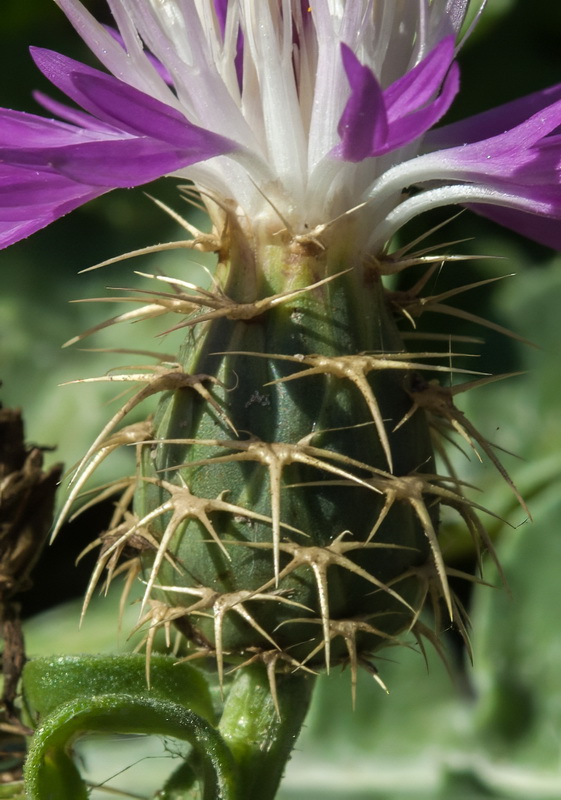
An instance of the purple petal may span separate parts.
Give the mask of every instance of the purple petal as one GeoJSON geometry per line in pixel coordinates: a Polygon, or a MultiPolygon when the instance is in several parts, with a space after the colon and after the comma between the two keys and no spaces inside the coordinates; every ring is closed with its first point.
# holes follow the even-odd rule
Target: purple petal
{"type": "Polygon", "coordinates": [[[104,193],[104,191],[76,183],[62,176],[55,176],[5,165],[0,165],[0,247],[6,247],[28,236],[46,226],[75,208],[104,193]]]}
{"type": "MultiPolygon", "coordinates": [[[[94,115],[98,116],[98,110],[90,104],[88,98],[77,89],[73,79],[78,75],[104,76],[106,74],[56,52],[41,48],[31,47],[30,53],[36,65],[49,81],[77,104],[94,115]]],[[[110,124],[115,124],[112,119],[104,119],[110,124]]]]}
{"type": "MultiPolygon", "coordinates": [[[[469,206],[476,212],[551,247],[561,248],[561,134],[556,133],[561,126],[561,87],[554,87],[507,106],[501,123],[496,110],[466,121],[453,128],[474,135],[476,131],[494,132],[489,138],[438,151],[428,156],[422,156],[420,161],[426,158],[434,159],[435,167],[440,171],[438,177],[446,181],[452,179],[466,182],[486,188],[492,193],[503,192],[511,198],[516,197],[519,202],[515,205],[510,201],[503,206],[477,204],[469,206]],[[505,130],[506,125],[514,121],[516,125],[505,130]],[[554,99],[553,103],[544,107],[544,102],[554,99]],[[529,118],[525,117],[531,109],[534,113],[529,118]]],[[[445,130],[444,140],[448,138],[450,131],[445,130]]]]}
{"type": "Polygon", "coordinates": [[[65,123],[47,119],[32,114],[6,109],[0,109],[0,146],[34,147],[51,146],[56,146],[75,143],[77,139],[77,133],[85,141],[99,138],[99,134],[94,131],[79,131],[73,126],[65,123]]]}
{"type": "Polygon", "coordinates": [[[448,110],[459,89],[459,69],[453,62],[454,50],[454,37],[447,37],[435,47],[433,51],[414,68],[383,92],[372,71],[362,64],[347,45],[341,45],[343,64],[351,89],[351,94],[337,128],[342,142],[333,151],[333,156],[352,162],[357,162],[369,157],[379,156],[401,147],[425,134],[448,110]]]}
{"type": "Polygon", "coordinates": [[[95,116],[76,110],[40,95],[39,99],[52,111],[77,124],[45,119],[31,114],[0,109],[0,246],[6,246],[38,230],[79,205],[114,188],[138,186],[196,163],[240,148],[236,143],[192,124],[176,110],[112,77],[52,53],[41,51],[37,57],[48,74],[58,63],[63,66],[56,82],[95,116]]]}
{"type": "Polygon", "coordinates": [[[90,115],[85,112],[73,108],[57,101],[38,91],[32,92],[35,100],[48,111],[78,127],[88,130],[89,129],[101,132],[116,134],[120,133],[119,129],[95,119],[90,115]]]}
{"type": "Polygon", "coordinates": [[[560,214],[556,217],[546,217],[497,206],[469,205],[471,210],[494,221],[503,226],[513,230],[519,234],[552,248],[556,250],[561,250],[561,203],[559,204],[560,214]]]}
{"type": "Polygon", "coordinates": [[[426,141],[431,149],[437,149],[471,143],[496,136],[518,126],[532,116],[561,99],[561,84],[554,86],[470,117],[466,119],[440,128],[428,134],[426,141]]]}
{"type": "Polygon", "coordinates": [[[3,218],[22,219],[22,209],[46,207],[63,202],[71,196],[77,196],[83,193],[84,187],[77,184],[64,177],[25,169],[8,165],[0,165],[0,206],[3,218]]]}
{"type": "Polygon", "coordinates": [[[9,148],[0,146],[0,161],[22,168],[60,174],[87,185],[111,188],[138,186],[176,171],[208,157],[205,149],[193,147],[188,150],[175,149],[164,143],[145,138],[112,138],[105,141],[87,142],[59,147],[9,148]]]}
{"type": "Polygon", "coordinates": [[[238,85],[240,89],[240,93],[243,89],[243,69],[244,47],[244,35],[241,26],[238,31],[236,45],[236,55],[234,61],[238,85]]]}
{"type": "Polygon", "coordinates": [[[427,103],[438,93],[454,59],[454,36],[449,36],[440,42],[423,60],[407,73],[396,81],[384,91],[384,98],[390,123],[394,120],[412,113],[427,103]]]}
{"type": "Polygon", "coordinates": [[[539,187],[546,184],[558,185],[561,162],[561,136],[547,136],[561,125],[561,101],[557,101],[547,108],[540,111],[516,127],[489,139],[439,151],[433,155],[449,176],[459,179],[487,184],[507,182],[539,187]]]}
{"type": "Polygon", "coordinates": [[[432,103],[425,107],[413,112],[402,118],[390,123],[390,132],[385,147],[375,154],[377,155],[394,150],[423,135],[444,116],[450,107],[459,90],[459,69],[457,64],[452,64],[444,83],[441,93],[432,103]]]}
{"type": "Polygon", "coordinates": [[[475,157],[489,158],[499,156],[510,156],[514,153],[526,151],[543,140],[544,145],[547,141],[546,137],[557,129],[561,124],[561,100],[547,107],[542,109],[515,127],[489,139],[469,144],[465,147],[455,148],[455,151],[463,150],[475,157]]]}
{"type": "Polygon", "coordinates": [[[351,89],[351,95],[346,105],[338,125],[338,132],[342,141],[335,150],[333,155],[346,161],[357,162],[371,156],[385,143],[388,132],[388,125],[382,90],[372,71],[367,67],[362,65],[351,49],[347,45],[341,44],[341,53],[344,67],[351,89]]]}
{"type": "Polygon", "coordinates": [[[179,111],[160,101],[111,76],[54,52],[32,48],[32,54],[39,68],[55,85],[94,116],[109,124],[132,134],[157,138],[175,147],[192,148],[200,154],[196,160],[201,160],[238,149],[234,142],[190,123],[179,111]]]}
{"type": "Polygon", "coordinates": [[[76,75],[73,80],[74,84],[88,99],[90,104],[102,118],[108,118],[122,130],[136,135],[152,137],[175,147],[194,149],[197,153],[196,160],[202,160],[239,149],[237,144],[231,140],[192,124],[177,110],[110,76],[101,73],[97,75],[76,75]]]}
{"type": "Polygon", "coordinates": [[[226,25],[226,19],[228,8],[229,0],[214,0],[214,6],[215,10],[218,20],[223,39],[226,25]]]}

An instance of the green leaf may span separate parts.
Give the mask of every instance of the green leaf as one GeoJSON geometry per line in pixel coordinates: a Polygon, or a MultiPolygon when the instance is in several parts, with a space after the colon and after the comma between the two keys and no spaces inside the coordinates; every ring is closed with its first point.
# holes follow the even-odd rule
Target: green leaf
{"type": "MultiPolygon", "coordinates": [[[[207,722],[214,723],[215,715],[207,683],[201,672],[187,663],[175,663],[175,657],[153,654],[150,665],[150,686],[146,681],[146,660],[141,654],[123,654],[116,656],[83,655],[40,658],[27,663],[23,675],[24,701],[31,717],[39,716],[40,724],[32,743],[26,772],[28,781],[40,800],[53,796],[53,800],[80,800],[89,796],[84,782],[69,752],[69,746],[77,735],[93,731],[115,730],[122,732],[162,734],[187,740],[194,746],[207,786],[219,783],[221,764],[220,747],[224,751],[227,762],[232,761],[229,751],[207,722]],[[218,761],[212,768],[198,752],[210,742],[216,749],[218,761]],[[114,723],[107,718],[109,707],[116,709],[114,723]],[[149,703],[146,720],[142,716],[145,701],[149,703]],[[162,722],[166,714],[169,719],[168,727],[162,722]],[[201,735],[205,745],[197,744],[201,735]],[[121,704],[114,698],[122,698],[121,704]],[[50,792],[44,798],[42,792],[50,792]]],[[[180,769],[174,783],[181,785],[184,771],[180,769]]]]}
{"type": "Polygon", "coordinates": [[[175,657],[153,654],[150,663],[150,682],[147,686],[145,657],[140,654],[125,654],[114,656],[88,655],[77,656],[58,656],[35,659],[26,664],[23,675],[24,696],[29,709],[42,716],[50,714],[60,705],[79,698],[98,695],[125,693],[129,695],[172,701],[183,705],[211,722],[215,723],[215,715],[207,682],[200,671],[186,663],[176,663],[175,657]]]}
{"type": "Polygon", "coordinates": [[[561,639],[559,635],[559,566],[561,562],[561,538],[558,534],[561,503],[556,486],[542,492],[535,509],[535,521],[507,535],[503,540],[500,553],[510,587],[510,593],[477,591],[473,613],[476,687],[478,691],[477,732],[487,782],[508,791],[511,797],[559,797],[561,793],[561,753],[558,733],[561,729],[561,639]]]}
{"type": "Polygon", "coordinates": [[[89,732],[151,734],[168,736],[188,741],[196,751],[200,778],[204,786],[202,800],[241,800],[238,791],[234,758],[219,733],[205,720],[193,712],[175,703],[152,698],[135,697],[126,694],[84,697],[59,705],[54,712],[47,716],[33,737],[25,769],[26,786],[29,800],[84,800],[89,796],[86,784],[81,779],[69,754],[69,748],[76,738],[89,732]]]}

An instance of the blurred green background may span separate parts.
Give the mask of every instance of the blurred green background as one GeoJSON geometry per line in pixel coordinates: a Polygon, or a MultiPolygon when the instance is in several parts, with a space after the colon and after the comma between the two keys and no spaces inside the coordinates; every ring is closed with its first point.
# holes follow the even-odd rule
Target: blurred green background
{"type": "MultiPolygon", "coordinates": [[[[369,677],[362,675],[357,711],[351,711],[349,674],[322,679],[306,729],[287,773],[280,800],[374,800],[510,798],[561,798],[561,394],[560,363],[561,256],[466,212],[445,230],[442,240],[470,237],[460,252],[501,256],[447,267],[431,285],[435,291],[490,277],[516,275],[460,297],[457,305],[517,332],[537,345],[537,349],[486,331],[477,367],[487,372],[525,371],[525,375],[463,395],[459,405],[485,436],[521,459],[505,455],[504,461],[529,505],[534,519],[530,524],[492,465],[461,459],[462,477],[485,489],[484,504],[510,523],[488,518],[511,589],[478,587],[464,594],[472,619],[473,668],[453,637],[448,644],[454,675],[452,680],[432,652],[428,672],[419,654],[405,649],[383,653],[378,666],[391,694],[386,697],[369,677]]],[[[24,408],[28,441],[58,447],[48,460],[62,460],[70,469],[107,419],[116,390],[95,385],[58,387],[63,382],[104,373],[125,357],[60,348],[67,339],[127,307],[69,301],[108,295],[107,287],[143,286],[133,269],[156,269],[199,282],[203,274],[184,250],[80,275],[77,271],[127,250],[182,237],[180,230],[139,190],[116,192],[92,203],[0,255],[0,367],[2,404],[24,408]]],[[[459,118],[561,81],[561,4],[545,0],[491,0],[485,18],[461,55],[462,91],[450,117],[459,118]]],[[[114,631],[115,598],[97,601],[78,635],[79,601],[91,563],[74,570],[73,563],[81,549],[102,527],[110,509],[102,506],[64,530],[38,570],[35,589],[23,597],[30,655],[130,648],[125,635],[114,631]]],[[[51,0],[3,0],[0,15],[1,104],[9,107],[38,112],[30,94],[32,88],[49,89],[26,53],[29,43],[48,47],[85,60],[89,57],[64,17],[51,0]]],[[[87,757],[97,782],[138,760],[134,773],[128,770],[114,784],[148,797],[147,776],[169,768],[170,754],[135,749],[118,751],[112,743],[87,757]]],[[[158,336],[166,323],[112,327],[79,346],[101,348],[138,348],[174,352],[175,342],[158,336]]],[[[473,556],[456,520],[445,518],[443,535],[458,567],[470,566],[473,556]]],[[[428,329],[480,336],[482,330],[461,321],[426,315],[428,329]]],[[[133,468],[124,456],[111,458],[101,480],[108,480],[133,468]]],[[[149,191],[182,211],[172,183],[161,182],[149,191]]],[[[491,567],[484,570],[487,581],[498,583],[491,567]]],[[[102,2],[88,4],[103,16],[102,2]]]]}

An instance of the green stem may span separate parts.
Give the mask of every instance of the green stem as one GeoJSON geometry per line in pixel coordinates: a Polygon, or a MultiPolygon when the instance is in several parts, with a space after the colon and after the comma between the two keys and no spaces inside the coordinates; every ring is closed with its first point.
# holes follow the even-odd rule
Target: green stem
{"type": "Polygon", "coordinates": [[[293,674],[276,676],[278,705],[278,714],[271,692],[265,667],[261,665],[252,665],[238,670],[225,704],[224,711],[219,726],[220,733],[232,752],[237,763],[240,796],[247,800],[273,800],[295,743],[307,713],[315,680],[311,675],[293,674]]]}

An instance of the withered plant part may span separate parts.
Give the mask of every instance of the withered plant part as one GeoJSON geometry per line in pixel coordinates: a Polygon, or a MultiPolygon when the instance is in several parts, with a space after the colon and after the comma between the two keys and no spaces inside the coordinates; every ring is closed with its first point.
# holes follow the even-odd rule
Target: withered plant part
{"type": "Polygon", "coordinates": [[[0,408],[0,609],[3,644],[2,663],[3,683],[0,725],[1,737],[29,735],[30,731],[21,721],[19,710],[15,704],[20,676],[26,659],[17,596],[32,585],[31,573],[44,547],[52,520],[56,488],[62,472],[62,466],[58,464],[43,472],[43,454],[41,448],[25,445],[23,420],[19,410],[0,408]]]}

